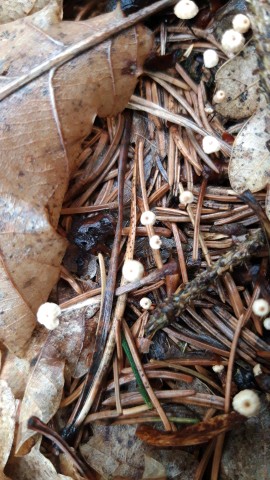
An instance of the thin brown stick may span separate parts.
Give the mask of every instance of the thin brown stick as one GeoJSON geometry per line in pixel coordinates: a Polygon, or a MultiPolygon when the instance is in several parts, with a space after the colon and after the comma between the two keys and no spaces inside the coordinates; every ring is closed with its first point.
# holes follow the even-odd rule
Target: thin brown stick
{"type": "Polygon", "coordinates": [[[167,417],[150,384],[143,368],[132,337],[129,329],[125,321],[123,321],[123,330],[133,358],[142,381],[147,392],[151,400],[153,405],[156,409],[158,413],[166,431],[172,431],[172,427],[170,422],[168,421],[167,417]]]}
{"type": "Polygon", "coordinates": [[[67,455],[71,460],[73,464],[77,467],[81,474],[82,474],[89,480],[96,480],[96,474],[86,462],[80,459],[58,433],[54,431],[39,419],[38,417],[32,416],[28,421],[28,428],[34,431],[43,435],[57,445],[59,449],[67,455]]]}
{"type": "Polygon", "coordinates": [[[180,236],[179,231],[176,224],[174,223],[171,224],[176,246],[178,257],[179,264],[183,283],[187,283],[188,281],[188,277],[185,259],[181,240],[180,236]]]}
{"type": "Polygon", "coordinates": [[[216,444],[216,439],[213,439],[208,445],[196,469],[194,480],[202,480],[203,476],[210,459],[216,444]]]}
{"type": "MultiPolygon", "coordinates": [[[[147,195],[145,182],[144,167],[144,142],[141,140],[139,140],[138,153],[138,159],[139,171],[140,183],[142,194],[144,208],[145,212],[149,210],[149,205],[147,195]]],[[[163,263],[161,257],[160,251],[158,250],[152,250],[152,253],[156,264],[159,269],[163,268],[163,263]]],[[[153,226],[149,225],[147,227],[149,239],[154,235],[155,235],[155,231],[153,226]]]]}
{"type": "Polygon", "coordinates": [[[207,186],[207,178],[203,178],[202,184],[201,185],[200,192],[197,203],[197,207],[194,222],[194,233],[193,248],[193,252],[192,257],[195,262],[198,258],[199,235],[200,225],[200,219],[203,202],[205,193],[207,186]]]}
{"type": "Polygon", "coordinates": [[[75,422],[76,426],[81,424],[88,412],[89,394],[93,379],[98,372],[107,338],[110,324],[116,280],[118,261],[118,257],[120,248],[123,216],[123,203],[124,179],[129,142],[129,138],[131,125],[131,117],[127,116],[123,138],[120,149],[119,164],[119,179],[118,201],[119,205],[118,212],[118,219],[113,246],[105,293],[104,300],[100,317],[102,321],[97,327],[95,349],[93,357],[93,361],[89,371],[87,377],[82,394],[74,410],[68,423],[69,429],[75,422]]]}
{"type": "MultiPolygon", "coordinates": [[[[235,331],[231,347],[227,371],[225,393],[225,397],[224,412],[228,414],[230,410],[231,394],[231,389],[233,368],[236,352],[237,346],[243,325],[244,315],[240,315],[235,331]]],[[[212,468],[211,476],[211,480],[218,480],[218,477],[223,446],[225,438],[225,432],[218,437],[215,449],[212,468]]]]}
{"type": "Polygon", "coordinates": [[[116,402],[116,409],[118,414],[121,414],[122,412],[121,400],[120,395],[119,376],[118,365],[118,361],[117,356],[115,356],[113,361],[113,365],[114,383],[114,387],[116,402]]]}

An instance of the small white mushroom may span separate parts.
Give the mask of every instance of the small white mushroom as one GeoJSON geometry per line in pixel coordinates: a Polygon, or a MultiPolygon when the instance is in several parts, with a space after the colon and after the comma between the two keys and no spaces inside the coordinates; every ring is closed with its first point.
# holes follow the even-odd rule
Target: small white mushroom
{"type": "Polygon", "coordinates": [[[136,260],[126,260],[124,263],[122,270],[123,277],[129,282],[134,282],[141,279],[143,277],[144,273],[144,269],[143,264],[136,260]]]}
{"type": "Polygon", "coordinates": [[[151,248],[155,250],[157,250],[161,248],[162,243],[161,239],[158,235],[154,235],[150,237],[149,243],[151,248]]]}
{"type": "Polygon", "coordinates": [[[250,28],[251,23],[249,18],[245,15],[240,13],[240,14],[235,15],[232,21],[233,29],[238,32],[241,33],[246,33],[250,28]]]}
{"type": "Polygon", "coordinates": [[[178,18],[183,20],[190,19],[196,16],[199,10],[198,5],[197,7],[196,3],[191,0],[181,0],[175,5],[174,9],[174,13],[178,18]]]}
{"type": "Polygon", "coordinates": [[[61,308],[57,304],[50,302],[46,302],[40,306],[37,312],[37,321],[41,324],[45,326],[48,330],[52,330],[56,328],[59,324],[59,320],[58,317],[61,313],[61,308]]]}
{"type": "Polygon", "coordinates": [[[140,301],[140,305],[143,309],[148,310],[151,308],[152,303],[151,299],[147,297],[143,297],[140,301]]]}
{"type": "Polygon", "coordinates": [[[218,104],[223,102],[226,98],[226,94],[224,90],[217,90],[213,97],[213,103],[214,103],[218,104]]]}
{"type": "Polygon", "coordinates": [[[260,401],[259,397],[255,391],[249,389],[245,389],[240,392],[234,396],[232,403],[233,407],[233,409],[242,415],[249,417],[255,416],[258,412],[260,408],[260,401]]]}
{"type": "Polygon", "coordinates": [[[259,363],[257,364],[253,367],[253,373],[255,377],[261,375],[263,373],[261,367],[261,366],[259,363]]]}
{"type": "Polygon", "coordinates": [[[204,66],[207,68],[211,68],[216,67],[219,61],[219,57],[218,54],[215,50],[211,49],[206,49],[203,54],[204,66]]]}
{"type": "Polygon", "coordinates": [[[266,300],[261,298],[262,299],[259,299],[255,300],[252,306],[252,310],[254,314],[258,316],[263,317],[269,313],[270,308],[269,304],[266,300]]]}
{"type": "Polygon", "coordinates": [[[220,143],[216,138],[210,135],[208,135],[204,137],[202,141],[202,145],[203,151],[207,154],[218,152],[220,149],[221,148],[220,143]]]}
{"type": "Polygon", "coordinates": [[[269,317],[267,318],[263,321],[263,325],[266,330],[270,330],[270,319],[269,317]]]}
{"type": "Polygon", "coordinates": [[[180,195],[179,198],[180,203],[186,205],[192,203],[194,200],[194,196],[192,192],[188,190],[184,190],[180,195]]]}
{"type": "Polygon", "coordinates": [[[141,224],[146,226],[147,225],[154,225],[156,221],[156,216],[153,211],[147,210],[149,211],[144,211],[141,216],[140,220],[141,224]]]}
{"type": "Polygon", "coordinates": [[[212,369],[215,373],[221,373],[224,369],[224,365],[214,365],[213,364],[212,369]]]}
{"type": "Polygon", "coordinates": [[[210,105],[206,105],[204,108],[205,113],[210,114],[212,114],[214,111],[213,107],[210,105]]]}
{"type": "Polygon", "coordinates": [[[241,33],[234,30],[235,29],[230,29],[226,31],[225,31],[222,37],[221,42],[222,46],[227,53],[236,53],[240,51],[243,47],[245,42],[245,38],[244,37],[241,33]]]}

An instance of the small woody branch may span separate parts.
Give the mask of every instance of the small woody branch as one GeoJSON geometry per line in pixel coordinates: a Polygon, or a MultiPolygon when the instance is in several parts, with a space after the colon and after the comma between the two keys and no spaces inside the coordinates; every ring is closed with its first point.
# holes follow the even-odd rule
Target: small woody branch
{"type": "Polygon", "coordinates": [[[180,315],[185,309],[189,303],[198,298],[215,280],[233,267],[237,266],[263,246],[265,242],[264,236],[261,230],[258,231],[248,236],[247,240],[232,249],[224,255],[213,265],[200,274],[185,286],[183,290],[165,300],[154,312],[150,319],[146,329],[146,335],[152,334],[174,321],[176,317],[180,315]]]}

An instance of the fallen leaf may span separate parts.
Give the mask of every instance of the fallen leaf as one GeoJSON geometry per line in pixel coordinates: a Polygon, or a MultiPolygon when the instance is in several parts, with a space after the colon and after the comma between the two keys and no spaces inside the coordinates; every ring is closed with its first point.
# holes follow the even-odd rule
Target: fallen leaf
{"type": "Polygon", "coordinates": [[[82,140],[90,133],[95,116],[115,115],[124,109],[134,89],[143,64],[152,46],[152,33],[140,24],[132,28],[54,68],[16,90],[14,86],[18,78],[33,78],[33,73],[44,62],[51,63],[60,54],[64,57],[70,46],[86,40],[98,33],[109,31],[110,24],[114,25],[122,14],[117,11],[82,22],[65,22],[51,26],[44,32],[38,22],[34,24],[31,16],[0,27],[0,76],[1,83],[0,96],[8,86],[12,93],[1,101],[0,140],[1,157],[0,202],[1,209],[0,278],[1,285],[0,306],[1,317],[0,330],[0,339],[16,355],[22,354],[35,326],[35,314],[40,304],[47,300],[49,294],[59,275],[59,267],[66,248],[66,240],[56,233],[56,229],[63,199],[67,188],[70,175],[76,168],[81,149],[82,140]]]}
{"type": "Polygon", "coordinates": [[[159,462],[153,458],[147,455],[144,456],[145,460],[145,466],[142,479],[148,480],[152,479],[156,480],[160,479],[161,480],[166,480],[166,472],[164,466],[159,462]]]}
{"type": "Polygon", "coordinates": [[[267,145],[270,140],[270,133],[266,123],[270,115],[269,107],[264,109],[259,109],[255,115],[245,124],[239,133],[234,143],[229,165],[229,178],[232,189],[238,193],[243,193],[246,189],[252,192],[256,192],[264,188],[270,181],[270,152],[267,145]]]}
{"type": "Polygon", "coordinates": [[[13,442],[15,426],[15,419],[16,411],[15,400],[13,396],[12,392],[5,380],[0,380],[0,476],[1,480],[7,478],[3,473],[4,468],[7,462],[13,442]]]}
{"type": "Polygon", "coordinates": [[[265,208],[266,214],[269,220],[270,220],[270,184],[268,184],[268,185],[265,203],[265,208]]]}
{"type": "Polygon", "coordinates": [[[62,473],[63,474],[70,477],[74,480],[85,480],[85,477],[82,477],[78,472],[78,471],[71,460],[66,454],[62,453],[60,453],[59,458],[60,469],[62,473]]]}
{"type": "Polygon", "coordinates": [[[247,46],[241,53],[223,64],[216,74],[216,91],[221,90],[225,92],[226,96],[225,100],[219,104],[215,104],[215,110],[224,117],[235,120],[247,118],[254,113],[258,107],[261,100],[259,86],[259,75],[257,69],[257,58],[254,46],[247,46]]]}
{"type": "Polygon", "coordinates": [[[270,223],[267,214],[264,210],[260,203],[259,203],[251,193],[250,190],[246,190],[238,197],[240,198],[250,207],[257,216],[262,226],[267,237],[270,239],[270,223]]]}
{"type": "Polygon", "coordinates": [[[8,474],[12,480],[73,480],[71,477],[63,475],[57,473],[53,465],[39,450],[39,445],[36,445],[31,451],[30,453],[22,457],[14,457],[9,461],[7,469],[8,474]]]}
{"type": "Polygon", "coordinates": [[[195,425],[189,426],[184,428],[179,431],[171,433],[166,433],[155,429],[147,425],[143,425],[138,427],[136,434],[139,438],[147,443],[156,447],[177,447],[198,445],[209,441],[221,433],[223,433],[232,429],[245,421],[244,417],[233,412],[233,413],[216,416],[207,421],[203,421],[195,425]]]}
{"type": "Polygon", "coordinates": [[[18,358],[13,353],[7,352],[5,356],[4,362],[1,371],[0,376],[1,380],[5,380],[8,384],[11,389],[13,394],[16,399],[22,399],[25,389],[29,372],[30,366],[30,362],[25,358],[18,358]]]}
{"type": "Polygon", "coordinates": [[[2,0],[0,7],[0,24],[4,24],[33,14],[41,10],[50,4],[57,3],[62,9],[62,0],[6,0],[2,0]]]}
{"type": "Polygon", "coordinates": [[[183,478],[186,480],[193,480],[197,464],[197,458],[189,452],[185,451],[178,451],[177,457],[173,451],[162,449],[158,450],[144,443],[135,436],[136,425],[115,425],[109,426],[92,424],[93,433],[88,442],[80,446],[80,450],[87,463],[101,475],[104,480],[120,477],[128,478],[129,480],[133,480],[141,479],[146,466],[145,461],[145,456],[150,457],[160,464],[162,464],[169,479],[174,479],[179,480],[183,478]]]}
{"type": "Polygon", "coordinates": [[[27,428],[27,423],[30,416],[37,416],[46,423],[51,419],[58,409],[61,400],[64,383],[64,370],[66,363],[69,368],[71,375],[76,367],[78,357],[81,351],[84,339],[85,332],[84,327],[84,318],[72,312],[61,317],[60,324],[58,328],[50,332],[38,357],[32,360],[32,369],[30,372],[23,399],[20,407],[19,426],[16,444],[16,449],[21,453],[25,453],[31,445],[29,442],[25,445],[26,441],[36,434],[27,428]]]}
{"type": "MultiPolygon", "coordinates": [[[[84,324],[85,328],[84,329],[84,341],[79,355],[76,362],[76,367],[73,371],[73,378],[79,378],[86,374],[91,364],[95,348],[96,335],[97,325],[98,325],[99,313],[94,316],[94,318],[90,318],[90,317],[86,311],[86,316],[84,324]]],[[[99,304],[98,307],[99,310],[99,304]]]]}

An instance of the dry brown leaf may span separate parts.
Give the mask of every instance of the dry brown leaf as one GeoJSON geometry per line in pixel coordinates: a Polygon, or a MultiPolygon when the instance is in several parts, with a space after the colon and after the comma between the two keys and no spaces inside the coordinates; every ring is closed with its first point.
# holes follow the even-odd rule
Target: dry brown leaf
{"type": "Polygon", "coordinates": [[[147,455],[145,455],[145,468],[143,474],[142,480],[148,480],[152,479],[156,480],[160,479],[161,480],[166,480],[167,476],[166,477],[166,472],[164,466],[159,462],[153,458],[147,455]]]}
{"type": "MultiPolygon", "coordinates": [[[[47,300],[49,294],[59,275],[59,268],[66,246],[66,241],[55,232],[63,199],[71,172],[76,169],[83,138],[90,133],[95,116],[113,116],[124,109],[133,91],[144,62],[152,46],[152,33],[144,27],[138,25],[79,55],[63,65],[49,71],[17,90],[2,100],[1,105],[0,134],[1,168],[0,191],[1,221],[0,227],[1,237],[0,249],[2,257],[0,268],[1,295],[0,300],[1,321],[0,326],[0,340],[15,353],[20,355],[35,326],[35,313],[40,304],[47,300]]],[[[1,60],[0,95],[7,86],[23,75],[31,76],[36,68],[45,61],[65,52],[68,47],[88,38],[100,31],[108,31],[110,24],[114,24],[120,14],[119,10],[84,22],[65,22],[52,26],[45,32],[31,22],[30,17],[0,27],[0,54],[1,60]]]]}
{"type": "Polygon", "coordinates": [[[13,442],[15,426],[15,419],[16,411],[15,400],[13,396],[12,392],[5,380],[0,380],[0,476],[1,480],[6,478],[3,473],[3,471],[7,462],[13,442]]]}
{"type": "Polygon", "coordinates": [[[267,191],[265,203],[265,208],[266,214],[269,220],[270,220],[270,182],[267,186],[267,191]]]}
{"type": "Polygon", "coordinates": [[[78,471],[71,460],[70,457],[63,453],[62,452],[59,456],[60,471],[65,475],[70,477],[74,480],[85,480],[85,477],[82,477],[78,472],[78,471]]]}
{"type": "Polygon", "coordinates": [[[259,109],[255,115],[245,124],[239,133],[234,143],[231,157],[229,165],[229,177],[232,188],[238,193],[241,193],[248,189],[252,192],[256,192],[264,188],[270,181],[270,151],[267,146],[270,140],[270,131],[266,125],[270,115],[269,107],[264,109],[259,109]]]}
{"type": "Polygon", "coordinates": [[[58,24],[62,20],[63,14],[62,0],[52,0],[46,6],[36,13],[31,16],[31,20],[34,25],[38,28],[43,30],[47,30],[51,25],[58,24]]]}
{"type": "Polygon", "coordinates": [[[62,0],[1,0],[0,11],[0,24],[4,24],[33,14],[41,10],[50,4],[57,3],[60,8],[62,8],[62,0]]]}
{"type": "Polygon", "coordinates": [[[0,376],[1,380],[7,380],[8,384],[11,389],[13,394],[16,399],[22,399],[25,389],[29,372],[30,366],[30,362],[25,358],[19,358],[14,355],[8,351],[5,357],[4,362],[1,371],[0,376]]]}
{"type": "Polygon", "coordinates": [[[197,457],[186,451],[178,451],[177,456],[172,450],[156,449],[142,442],[135,435],[136,425],[116,425],[108,426],[92,424],[93,431],[93,435],[86,444],[81,444],[80,450],[89,465],[99,473],[104,480],[114,479],[118,477],[132,479],[136,480],[142,478],[145,467],[145,456],[150,457],[163,465],[167,476],[171,479],[180,479],[184,475],[185,480],[193,480],[195,471],[197,464],[197,457]]]}
{"type": "Polygon", "coordinates": [[[240,54],[229,60],[219,69],[216,75],[216,90],[223,90],[226,94],[226,99],[221,103],[215,105],[215,110],[220,114],[226,118],[235,119],[242,119],[248,117],[254,113],[258,107],[260,101],[259,84],[259,76],[257,68],[257,58],[254,46],[247,46],[240,54]]]}
{"type": "Polygon", "coordinates": [[[39,446],[37,444],[31,451],[30,453],[22,457],[13,457],[9,462],[7,468],[7,472],[9,476],[12,480],[73,480],[71,477],[63,475],[57,473],[53,465],[39,450],[39,446]]]}
{"type": "Polygon", "coordinates": [[[64,382],[64,370],[66,363],[72,375],[77,364],[77,360],[82,348],[85,333],[84,324],[84,318],[81,316],[76,316],[73,312],[61,317],[60,326],[48,335],[47,339],[38,358],[32,361],[33,366],[30,372],[23,399],[20,407],[19,424],[16,446],[18,451],[25,452],[30,445],[25,446],[25,442],[30,438],[36,434],[27,428],[27,423],[30,416],[36,416],[46,423],[50,420],[57,410],[61,401],[64,382]]]}

